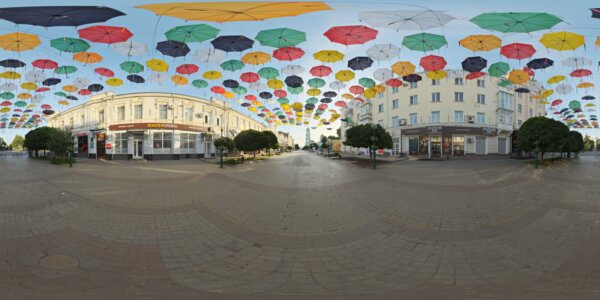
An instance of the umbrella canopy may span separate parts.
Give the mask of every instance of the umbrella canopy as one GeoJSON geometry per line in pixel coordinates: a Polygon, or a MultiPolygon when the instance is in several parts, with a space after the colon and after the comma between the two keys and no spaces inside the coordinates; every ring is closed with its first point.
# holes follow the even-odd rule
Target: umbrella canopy
{"type": "Polygon", "coordinates": [[[346,45],[350,45],[363,44],[367,42],[376,38],[378,31],[366,26],[357,25],[353,26],[336,26],[331,28],[323,34],[331,41],[340,44],[346,45]]]}
{"type": "Polygon", "coordinates": [[[590,9],[592,13],[592,18],[600,18],[600,8],[592,8],[590,9]]]}
{"type": "Polygon", "coordinates": [[[104,59],[103,58],[100,54],[93,52],[79,52],[73,54],[73,60],[80,62],[84,64],[92,64],[100,62],[104,59]]]}
{"type": "Polygon", "coordinates": [[[313,67],[310,70],[310,74],[314,76],[320,77],[324,77],[327,76],[333,72],[332,68],[327,66],[321,65],[313,67]]]}
{"type": "Polygon", "coordinates": [[[577,69],[568,74],[572,77],[584,77],[592,75],[592,71],[585,69],[577,69]]]}
{"type": "Polygon", "coordinates": [[[164,55],[170,56],[173,57],[179,57],[187,55],[190,51],[190,48],[184,43],[176,41],[172,41],[168,40],[166,41],[162,41],[158,43],[157,44],[156,49],[162,53],[164,55]]]}
{"type": "MultiPolygon", "coordinates": [[[[319,88],[324,86],[326,82],[323,79],[319,78],[312,78],[307,81],[307,85],[312,88],[319,88]]],[[[341,72],[343,71],[340,71],[337,73],[341,72]]]]}
{"type": "Polygon", "coordinates": [[[221,78],[223,73],[216,71],[212,70],[214,71],[208,71],[202,74],[203,78],[211,80],[215,80],[221,78]]]}
{"type": "Polygon", "coordinates": [[[537,58],[539,59],[534,59],[527,63],[527,67],[531,69],[544,69],[549,67],[553,65],[554,63],[554,61],[550,59],[546,58],[537,58]]]}
{"type": "Polygon", "coordinates": [[[368,57],[360,56],[352,59],[348,61],[347,65],[350,69],[355,70],[363,70],[368,68],[372,65],[374,61],[370,58],[368,57]]]}
{"type": "Polygon", "coordinates": [[[483,13],[469,20],[484,29],[497,31],[505,33],[511,32],[520,33],[527,33],[551,28],[562,21],[561,19],[553,15],[546,13],[526,13],[505,12],[501,13],[483,13]]]}
{"type": "Polygon", "coordinates": [[[355,73],[350,70],[341,70],[336,73],[335,76],[336,79],[343,82],[347,82],[355,78],[355,73]]]}
{"type": "Polygon", "coordinates": [[[256,51],[258,52],[250,52],[246,54],[242,57],[242,61],[247,64],[254,65],[261,65],[266,63],[270,61],[271,59],[270,55],[264,52],[256,51]]]}
{"type": "Polygon", "coordinates": [[[164,61],[159,59],[151,59],[147,61],[146,62],[146,66],[150,69],[157,72],[164,72],[168,70],[169,69],[169,65],[164,61]]]}
{"type": "Polygon", "coordinates": [[[441,70],[445,67],[447,63],[445,59],[443,57],[434,55],[427,55],[429,56],[422,57],[419,64],[424,70],[429,71],[436,71],[441,70]]]}
{"type": "Polygon", "coordinates": [[[151,11],[158,15],[163,15],[175,17],[188,20],[219,22],[257,21],[262,20],[290,16],[295,16],[312,12],[331,9],[328,5],[322,2],[182,2],[178,3],[164,3],[150,4],[138,6],[138,8],[146,9],[151,11]]]}
{"type": "Polygon", "coordinates": [[[460,45],[465,48],[475,52],[478,51],[490,51],[496,49],[500,47],[502,42],[501,39],[493,35],[471,35],[459,41],[460,45]]]}
{"type": "Polygon", "coordinates": [[[33,60],[32,64],[34,67],[42,69],[54,69],[58,67],[58,64],[54,61],[47,59],[38,59],[34,61],[33,60]]]}
{"type": "Polygon", "coordinates": [[[60,38],[54,39],[50,41],[50,46],[63,52],[70,52],[74,53],[86,51],[90,48],[90,45],[85,41],[81,39],[73,38],[64,37],[60,38]]]}
{"type": "Polygon", "coordinates": [[[423,52],[436,50],[447,44],[447,42],[444,36],[435,34],[427,33],[421,33],[412,35],[405,36],[403,40],[402,45],[412,50],[419,51],[423,51],[423,52]]]}
{"type": "Polygon", "coordinates": [[[242,35],[234,35],[232,36],[220,36],[215,39],[210,42],[216,50],[217,49],[227,52],[241,52],[251,48],[254,43],[254,41],[242,35]]]}
{"type": "Polygon", "coordinates": [[[16,52],[20,52],[35,49],[41,42],[38,36],[36,35],[20,32],[14,32],[8,34],[0,35],[0,48],[9,51],[16,52]]]}
{"type": "Polygon", "coordinates": [[[281,61],[292,61],[301,58],[305,53],[301,48],[293,47],[282,47],[284,48],[280,48],[273,51],[273,57],[281,61]]]}
{"type": "Polygon", "coordinates": [[[243,62],[239,60],[229,60],[224,62],[220,65],[223,70],[232,72],[240,70],[245,66],[244,62],[243,62]]]}
{"type": "MultiPolygon", "coordinates": [[[[447,77],[447,72],[442,70],[437,70],[439,71],[430,71],[426,73],[426,76],[431,79],[438,80],[442,79],[447,77]]],[[[389,85],[387,81],[385,83],[389,85]]]]}
{"type": "Polygon", "coordinates": [[[115,43],[110,46],[111,50],[119,54],[125,55],[130,57],[133,56],[140,56],[145,54],[149,51],[145,44],[133,41],[127,41],[125,42],[115,43]]]}
{"type": "Polygon", "coordinates": [[[442,27],[455,18],[443,12],[434,10],[390,10],[388,11],[368,11],[359,13],[359,19],[374,27],[387,28],[398,30],[425,30],[433,28],[442,27]]]}
{"type": "Polygon", "coordinates": [[[93,23],[105,22],[115,17],[125,15],[125,14],[117,10],[108,7],[100,6],[32,6],[28,7],[10,7],[0,9],[0,18],[18,24],[24,24],[35,25],[44,27],[67,26],[78,26],[93,23]]]}
{"type": "Polygon", "coordinates": [[[0,66],[7,68],[20,68],[25,66],[26,64],[23,62],[19,60],[15,59],[5,59],[1,61],[0,62],[0,66]]]}
{"type": "Polygon", "coordinates": [[[47,86],[51,86],[56,85],[61,82],[61,79],[57,78],[49,78],[42,81],[43,86],[44,85],[47,86]]]}
{"type": "Polygon", "coordinates": [[[562,75],[556,75],[551,77],[547,80],[548,85],[549,84],[553,84],[558,83],[566,79],[566,77],[562,75]]]}
{"type": "Polygon", "coordinates": [[[237,80],[228,79],[228,80],[223,81],[223,86],[227,87],[228,88],[235,88],[239,86],[239,82],[235,81],[237,80]]]}
{"type": "Polygon", "coordinates": [[[193,56],[196,60],[202,63],[212,64],[221,62],[225,57],[226,56],[226,52],[218,49],[208,48],[204,48],[200,49],[197,49],[193,56]]]}
{"type": "Polygon", "coordinates": [[[277,69],[270,67],[263,67],[265,68],[261,68],[258,72],[259,76],[266,79],[273,79],[279,76],[279,72],[277,69]]]}
{"type": "Polygon", "coordinates": [[[192,81],[192,86],[196,87],[197,88],[205,88],[209,85],[207,81],[201,79],[197,79],[197,80],[192,81]]]}
{"type": "Polygon", "coordinates": [[[286,76],[285,82],[287,86],[292,88],[296,88],[300,87],[304,83],[302,78],[298,76],[294,75],[292,75],[287,77],[286,76]]]}
{"type": "Polygon", "coordinates": [[[288,28],[279,28],[277,29],[263,30],[259,32],[255,38],[261,45],[266,46],[277,48],[288,47],[293,47],[305,41],[306,41],[306,34],[300,31],[288,28]]]}
{"type": "MultiPolygon", "coordinates": [[[[359,83],[362,87],[366,88],[370,88],[376,85],[375,81],[373,79],[365,77],[359,79],[359,83]]],[[[351,90],[352,92],[352,87],[351,90]]]]}
{"type": "Polygon", "coordinates": [[[259,80],[260,78],[258,74],[253,72],[245,72],[240,75],[240,79],[244,82],[249,83],[253,83],[259,80]]]}
{"type": "Polygon", "coordinates": [[[392,78],[393,78],[393,72],[388,68],[380,68],[373,72],[373,77],[377,80],[383,82],[384,82],[392,78]]]}
{"type": "Polygon", "coordinates": [[[175,41],[183,43],[194,42],[201,42],[212,39],[216,38],[220,30],[216,28],[209,25],[203,24],[195,24],[193,25],[178,26],[171,29],[165,33],[167,40],[175,41]]]}
{"type": "Polygon", "coordinates": [[[514,84],[526,84],[529,80],[529,75],[527,72],[520,70],[514,70],[510,72],[508,76],[508,80],[512,82],[514,84]]]}
{"type": "Polygon", "coordinates": [[[509,70],[511,66],[507,63],[503,62],[499,62],[492,64],[488,69],[488,74],[489,72],[490,76],[497,77],[501,77],[505,75],[509,70]]]}
{"type": "Polygon", "coordinates": [[[502,55],[510,59],[519,59],[528,58],[532,56],[536,51],[532,45],[520,43],[513,43],[501,47],[501,55],[502,55]]]}
{"type": "Polygon", "coordinates": [[[81,38],[93,42],[109,44],[126,41],[134,35],[127,29],[123,27],[107,26],[92,26],[83,29],[79,29],[78,33],[81,38]]]}
{"type": "Polygon", "coordinates": [[[119,65],[122,70],[128,73],[132,74],[136,74],[141,72],[144,71],[144,66],[141,64],[137,62],[133,61],[125,61],[119,65]]]}
{"type": "Polygon", "coordinates": [[[586,57],[570,57],[561,61],[561,64],[566,67],[571,67],[578,68],[583,66],[590,65],[594,62],[590,59],[586,57]]]}
{"type": "Polygon", "coordinates": [[[403,75],[403,80],[407,82],[417,82],[422,80],[422,77],[420,75],[416,74],[410,74],[412,75],[404,76],[403,75]]]}
{"type": "Polygon", "coordinates": [[[102,68],[98,68],[94,69],[95,73],[96,73],[102,76],[107,77],[112,77],[114,76],[114,72],[111,70],[110,69],[101,67],[102,68]]]}
{"type": "Polygon", "coordinates": [[[198,72],[199,68],[197,65],[191,64],[182,64],[176,68],[176,72],[180,74],[189,75],[198,72]]]}
{"type": "Polygon", "coordinates": [[[285,75],[297,75],[301,74],[305,72],[305,69],[300,65],[288,65],[281,69],[281,72],[285,75]]]}
{"type": "Polygon", "coordinates": [[[374,45],[367,49],[366,53],[371,59],[379,61],[389,60],[399,55],[401,49],[392,44],[378,44],[374,45]]]}
{"type": "Polygon", "coordinates": [[[484,69],[487,65],[487,60],[481,57],[477,56],[473,57],[469,57],[467,58],[461,63],[463,70],[470,72],[479,72],[484,69]]]}
{"type": "Polygon", "coordinates": [[[87,89],[90,91],[94,92],[98,92],[103,90],[105,88],[100,84],[92,84],[90,85],[89,85],[87,89]]]}
{"type": "Polygon", "coordinates": [[[341,60],[344,58],[344,54],[336,50],[322,50],[313,54],[313,56],[316,60],[327,63],[328,62],[336,62],[341,60]]]}
{"type": "Polygon", "coordinates": [[[73,66],[60,66],[54,70],[54,73],[59,74],[69,74],[73,73],[77,71],[77,68],[73,66]]]}
{"type": "Polygon", "coordinates": [[[548,48],[560,51],[570,50],[574,50],[584,45],[585,41],[584,36],[579,34],[568,32],[555,32],[544,34],[540,40],[543,45],[548,48]]]}
{"type": "Polygon", "coordinates": [[[392,70],[396,75],[401,76],[406,76],[414,73],[416,69],[415,64],[414,66],[411,62],[405,61],[401,61],[394,63],[391,67],[392,70]]]}
{"type": "Polygon", "coordinates": [[[337,80],[330,83],[329,86],[332,89],[339,90],[343,89],[348,85],[345,83],[337,80]]]}

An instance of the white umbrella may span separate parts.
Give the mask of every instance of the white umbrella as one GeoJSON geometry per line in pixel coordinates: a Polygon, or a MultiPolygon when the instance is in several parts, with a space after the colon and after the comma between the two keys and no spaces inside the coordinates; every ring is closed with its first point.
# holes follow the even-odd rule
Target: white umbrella
{"type": "Polygon", "coordinates": [[[31,103],[34,104],[38,104],[42,102],[42,100],[46,97],[42,94],[39,93],[34,95],[33,96],[31,99],[31,103]]]}
{"type": "Polygon", "coordinates": [[[570,85],[566,84],[560,84],[556,86],[555,91],[559,94],[570,94],[573,90],[573,89],[570,85]]]}
{"type": "Polygon", "coordinates": [[[388,11],[375,11],[359,12],[359,19],[374,27],[389,28],[397,30],[426,30],[432,28],[442,27],[455,18],[441,11],[433,10],[392,10],[388,11]]]}
{"type": "Polygon", "coordinates": [[[378,61],[389,60],[399,55],[400,51],[400,48],[392,44],[378,44],[374,45],[367,49],[366,54],[372,59],[378,61]]]}
{"type": "Polygon", "coordinates": [[[298,65],[288,65],[281,69],[281,73],[287,76],[296,75],[297,75],[301,74],[305,72],[305,70],[302,66],[298,65]]]}
{"type": "Polygon", "coordinates": [[[592,60],[586,57],[570,57],[565,59],[561,62],[563,66],[568,67],[579,67],[587,65],[591,65],[593,62],[592,60]]]}
{"type": "Polygon", "coordinates": [[[255,82],[253,82],[248,85],[249,90],[250,89],[258,92],[259,91],[265,90],[268,87],[265,84],[259,81],[255,82]]]}
{"type": "Polygon", "coordinates": [[[15,91],[17,88],[17,86],[13,83],[8,82],[10,83],[5,83],[1,85],[0,86],[0,90],[10,92],[15,91]]]}
{"type": "Polygon", "coordinates": [[[216,64],[220,62],[225,58],[226,54],[227,53],[223,51],[218,49],[208,48],[200,48],[202,49],[197,49],[194,55],[193,54],[193,58],[202,63],[212,64],[216,64]]]}
{"type": "Polygon", "coordinates": [[[384,82],[388,80],[393,78],[394,76],[393,72],[388,68],[379,68],[373,72],[373,78],[374,78],[379,81],[384,82]]]}
{"type": "Polygon", "coordinates": [[[75,78],[72,84],[78,88],[81,89],[88,86],[89,84],[89,80],[86,78],[82,77],[79,77],[75,78]]]}
{"type": "Polygon", "coordinates": [[[37,69],[35,70],[30,71],[26,73],[25,74],[25,80],[32,82],[40,83],[46,79],[46,75],[45,74],[42,70],[37,69]]]}
{"type": "Polygon", "coordinates": [[[346,87],[347,86],[346,83],[338,81],[332,81],[329,86],[331,89],[338,90],[338,91],[346,87]]]}
{"type": "Polygon", "coordinates": [[[116,53],[128,56],[140,56],[145,54],[149,51],[146,45],[142,43],[133,41],[126,41],[124,42],[114,43],[109,47],[116,53]]]}
{"type": "Polygon", "coordinates": [[[466,72],[463,70],[451,70],[447,72],[447,78],[452,79],[459,78],[463,78],[466,76],[466,72]]]}
{"type": "Polygon", "coordinates": [[[156,83],[162,83],[167,79],[167,75],[164,73],[153,73],[146,79],[149,81],[156,83]]]}

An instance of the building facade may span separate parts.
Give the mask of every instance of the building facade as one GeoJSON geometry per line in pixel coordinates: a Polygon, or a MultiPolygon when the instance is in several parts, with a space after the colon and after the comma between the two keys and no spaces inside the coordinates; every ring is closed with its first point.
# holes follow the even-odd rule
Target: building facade
{"type": "Polygon", "coordinates": [[[164,93],[140,93],[116,95],[111,92],[94,96],[87,102],[51,116],[47,124],[52,127],[71,129],[75,137],[75,152],[78,157],[113,159],[145,159],[149,160],[209,157],[215,155],[215,148],[212,141],[221,136],[233,138],[238,132],[248,129],[276,131],[274,126],[266,125],[246,114],[234,110],[230,104],[213,98],[209,100],[183,95],[164,93]]]}
{"type": "MultiPolygon", "coordinates": [[[[494,154],[504,155],[510,153],[512,148],[512,134],[526,120],[531,117],[545,115],[544,105],[526,93],[517,93],[511,88],[498,86],[500,79],[488,75],[471,81],[464,78],[449,78],[438,80],[428,79],[425,74],[420,74],[425,79],[416,83],[405,83],[400,87],[394,88],[388,87],[385,92],[377,95],[373,99],[362,102],[353,99],[343,111],[346,122],[342,122],[342,140],[348,128],[356,124],[376,123],[386,129],[393,138],[394,148],[386,151],[392,155],[408,154],[412,156],[432,158],[445,158],[473,154],[481,155],[494,154]]],[[[342,151],[358,153],[369,149],[356,149],[343,145],[342,151]]]]}
{"type": "Polygon", "coordinates": [[[280,148],[285,150],[288,146],[294,148],[295,144],[294,139],[290,133],[279,131],[277,131],[276,136],[277,134],[278,141],[280,148]]]}

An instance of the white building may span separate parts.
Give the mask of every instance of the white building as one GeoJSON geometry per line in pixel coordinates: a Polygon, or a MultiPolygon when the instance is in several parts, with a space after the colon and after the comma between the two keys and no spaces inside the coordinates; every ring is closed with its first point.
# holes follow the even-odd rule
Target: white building
{"type": "Polygon", "coordinates": [[[276,131],[275,125],[266,125],[247,114],[234,110],[230,104],[213,98],[209,100],[183,95],[164,93],[137,93],[118,95],[110,92],[94,96],[87,102],[51,116],[48,121],[49,126],[59,128],[70,128],[75,136],[75,151],[79,157],[114,159],[129,159],[144,158],[149,160],[168,159],[179,159],[215,156],[215,148],[212,142],[215,138],[223,136],[233,138],[238,132],[248,129],[276,131]]]}
{"type": "MultiPolygon", "coordinates": [[[[406,154],[422,157],[436,158],[472,154],[508,154],[512,147],[512,134],[529,117],[545,115],[544,105],[526,93],[516,93],[513,88],[499,86],[499,78],[485,76],[475,80],[457,78],[436,80],[428,79],[425,74],[420,74],[425,79],[416,83],[404,83],[404,86],[396,88],[387,87],[386,91],[363,103],[353,99],[343,111],[346,122],[342,122],[342,141],[349,126],[357,124],[377,123],[386,129],[392,136],[395,148],[386,151],[392,155],[406,154]]],[[[342,151],[360,153],[368,150],[342,146],[342,151]]]]}

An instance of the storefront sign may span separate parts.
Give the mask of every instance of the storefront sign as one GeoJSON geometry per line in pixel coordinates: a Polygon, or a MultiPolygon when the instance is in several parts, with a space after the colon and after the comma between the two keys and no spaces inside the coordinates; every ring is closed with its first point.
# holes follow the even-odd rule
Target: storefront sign
{"type": "Polygon", "coordinates": [[[112,147],[113,146],[109,143],[106,144],[106,149],[111,149],[112,147]]]}
{"type": "Polygon", "coordinates": [[[109,130],[113,131],[120,130],[126,130],[143,129],[141,130],[150,129],[162,129],[190,131],[203,132],[209,131],[206,127],[201,126],[187,125],[183,124],[161,123],[130,123],[126,124],[121,124],[113,125],[109,126],[109,130]]]}
{"type": "Polygon", "coordinates": [[[105,134],[103,133],[98,133],[96,136],[97,141],[104,141],[105,139],[105,134]]]}
{"type": "Polygon", "coordinates": [[[88,132],[82,131],[78,132],[75,132],[75,136],[80,137],[87,136],[88,134],[88,132]]]}
{"type": "Polygon", "coordinates": [[[497,129],[492,127],[471,127],[449,126],[430,126],[426,127],[403,129],[401,131],[402,136],[425,135],[458,135],[462,134],[467,135],[476,135],[497,136],[497,129]]]}
{"type": "Polygon", "coordinates": [[[496,128],[484,127],[486,128],[482,128],[482,134],[484,135],[491,136],[495,136],[497,135],[497,131],[496,128]]]}
{"type": "Polygon", "coordinates": [[[427,127],[427,133],[431,135],[434,134],[441,134],[442,132],[442,126],[431,126],[427,127]]]}

